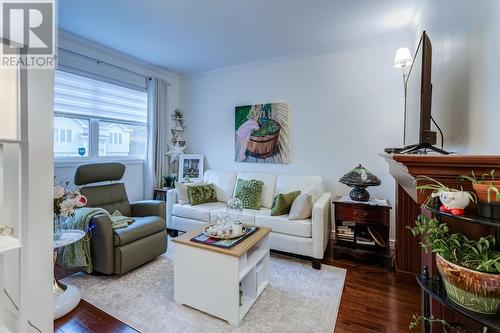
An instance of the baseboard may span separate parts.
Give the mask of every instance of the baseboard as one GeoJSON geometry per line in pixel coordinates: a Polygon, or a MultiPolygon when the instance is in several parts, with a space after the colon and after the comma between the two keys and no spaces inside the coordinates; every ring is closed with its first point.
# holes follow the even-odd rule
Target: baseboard
{"type": "MultiPolygon", "coordinates": [[[[395,240],[393,239],[389,239],[389,245],[391,250],[394,250],[395,248],[395,240]]],[[[331,231],[330,236],[330,240],[335,240],[335,231],[331,231]]]]}

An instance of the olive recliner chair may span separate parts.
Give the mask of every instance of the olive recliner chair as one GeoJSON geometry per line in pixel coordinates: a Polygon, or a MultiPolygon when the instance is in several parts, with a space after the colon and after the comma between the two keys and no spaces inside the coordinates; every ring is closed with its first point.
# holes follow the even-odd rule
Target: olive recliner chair
{"type": "Polygon", "coordinates": [[[106,215],[98,215],[92,218],[89,224],[92,228],[91,247],[91,253],[93,265],[93,271],[105,274],[123,274],[153,259],[166,252],[167,248],[167,233],[165,217],[166,210],[164,201],[149,200],[129,203],[124,184],[115,182],[121,179],[125,171],[125,165],[114,162],[108,163],[97,163],[80,165],[75,172],[74,184],[83,187],[79,190],[88,200],[87,207],[100,207],[112,213],[117,209],[122,215],[134,217],[135,221],[126,228],[112,229],[110,218],[106,215]],[[86,186],[93,183],[101,183],[93,186],[86,186]]]}

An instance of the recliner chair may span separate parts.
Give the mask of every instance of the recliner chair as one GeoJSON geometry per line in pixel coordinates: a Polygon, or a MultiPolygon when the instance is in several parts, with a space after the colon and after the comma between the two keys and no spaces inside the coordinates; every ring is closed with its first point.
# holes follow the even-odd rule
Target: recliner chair
{"type": "MultiPolygon", "coordinates": [[[[81,187],[80,191],[88,200],[87,207],[100,207],[112,213],[117,209],[122,215],[134,217],[135,221],[126,228],[112,229],[111,221],[107,215],[97,215],[89,223],[92,228],[91,251],[94,272],[106,274],[123,274],[149,261],[166,252],[167,248],[167,233],[165,217],[166,210],[164,201],[150,200],[129,203],[123,182],[81,187]]],[[[125,165],[114,162],[107,163],[97,163],[80,165],[75,172],[74,183],[79,186],[109,181],[113,182],[121,179],[125,171],[125,165]]]]}

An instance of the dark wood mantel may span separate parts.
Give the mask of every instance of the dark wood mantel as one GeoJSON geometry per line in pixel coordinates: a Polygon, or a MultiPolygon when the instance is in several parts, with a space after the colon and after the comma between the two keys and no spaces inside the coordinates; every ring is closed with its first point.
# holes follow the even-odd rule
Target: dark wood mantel
{"type": "MultiPolygon", "coordinates": [[[[396,155],[382,154],[389,166],[389,171],[396,181],[395,226],[396,234],[395,261],[396,277],[399,282],[415,283],[415,274],[420,273],[424,265],[428,266],[432,275],[437,273],[433,255],[425,253],[422,249],[417,238],[413,237],[407,226],[413,226],[418,215],[422,214],[421,206],[429,194],[421,191],[417,191],[416,187],[421,184],[414,179],[418,176],[427,176],[437,180],[448,186],[457,188],[461,186],[466,190],[471,190],[471,183],[458,181],[458,175],[470,175],[473,170],[476,175],[488,174],[492,169],[500,171],[500,155],[396,155]]],[[[471,238],[477,238],[484,235],[491,234],[495,231],[482,226],[453,223],[447,223],[452,232],[460,232],[471,238]]],[[[454,320],[458,317],[456,313],[437,304],[432,304],[431,309],[434,316],[449,320],[454,320]]]]}
{"type": "MultiPolygon", "coordinates": [[[[390,173],[414,201],[421,204],[425,201],[427,194],[421,192],[417,194],[415,176],[427,176],[451,185],[457,183],[457,176],[462,175],[470,175],[473,169],[478,176],[484,173],[488,173],[493,169],[498,169],[500,166],[500,156],[494,155],[401,155],[397,154],[393,155],[383,154],[383,156],[389,164],[389,169],[390,173]]],[[[466,187],[470,184],[464,183],[459,184],[466,187]]]]}

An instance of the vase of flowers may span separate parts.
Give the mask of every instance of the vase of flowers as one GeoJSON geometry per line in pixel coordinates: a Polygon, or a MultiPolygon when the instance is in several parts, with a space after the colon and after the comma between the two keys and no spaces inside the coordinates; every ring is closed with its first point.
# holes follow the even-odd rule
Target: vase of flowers
{"type": "Polygon", "coordinates": [[[54,230],[54,240],[60,239],[62,234],[62,227],[63,221],[66,217],[74,215],[75,209],[85,206],[87,203],[87,198],[81,194],[78,190],[69,190],[68,188],[69,182],[66,182],[65,187],[58,185],[54,186],[54,218],[53,222],[54,230]]]}

